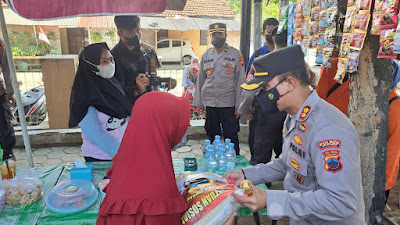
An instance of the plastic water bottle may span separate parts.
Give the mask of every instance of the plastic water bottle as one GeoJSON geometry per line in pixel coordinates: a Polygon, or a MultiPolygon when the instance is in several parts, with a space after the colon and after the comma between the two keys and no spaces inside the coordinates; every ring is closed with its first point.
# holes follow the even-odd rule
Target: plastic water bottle
{"type": "Polygon", "coordinates": [[[235,169],[235,164],[236,152],[234,148],[234,144],[233,143],[229,143],[229,147],[226,152],[225,154],[226,156],[226,168],[227,172],[232,171],[235,169]]]}
{"type": "Polygon", "coordinates": [[[230,142],[231,144],[231,139],[227,138],[225,140],[225,150],[226,152],[229,147],[230,142]]]}
{"type": "Polygon", "coordinates": [[[218,164],[215,157],[214,150],[209,149],[206,154],[205,163],[206,161],[206,171],[212,173],[216,172],[218,165],[218,164]]]}
{"type": "Polygon", "coordinates": [[[202,151],[203,156],[204,156],[207,150],[207,147],[211,144],[210,140],[206,139],[208,140],[205,140],[205,145],[203,146],[202,151]]]}
{"type": "Polygon", "coordinates": [[[216,158],[218,162],[218,166],[217,173],[221,175],[226,173],[226,165],[227,161],[225,153],[225,150],[223,145],[221,145],[219,149],[219,151],[216,157],[216,158]]]}
{"type": "Polygon", "coordinates": [[[218,135],[216,135],[213,143],[213,145],[215,141],[221,141],[221,137],[218,135]]]}
{"type": "Polygon", "coordinates": [[[213,144],[214,150],[217,151],[219,147],[219,146],[221,143],[221,141],[219,140],[215,140],[213,144]]]}

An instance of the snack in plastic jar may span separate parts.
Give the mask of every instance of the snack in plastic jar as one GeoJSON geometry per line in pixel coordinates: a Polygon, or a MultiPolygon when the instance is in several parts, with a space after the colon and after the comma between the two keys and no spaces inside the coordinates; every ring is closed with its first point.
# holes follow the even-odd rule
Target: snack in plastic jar
{"type": "Polygon", "coordinates": [[[371,0],[358,0],[357,5],[357,10],[359,11],[364,10],[368,10],[369,12],[371,4],[371,0]]]}
{"type": "Polygon", "coordinates": [[[352,35],[350,46],[350,49],[361,50],[363,46],[366,35],[366,31],[359,30],[355,30],[355,31],[352,35]]]}
{"type": "Polygon", "coordinates": [[[338,67],[337,72],[334,78],[334,80],[338,83],[342,84],[343,82],[343,80],[346,74],[347,66],[347,59],[345,58],[339,58],[338,63],[338,67]]]}
{"type": "Polygon", "coordinates": [[[303,17],[309,17],[311,12],[311,0],[303,0],[303,9],[302,11],[303,17]]]}
{"type": "Polygon", "coordinates": [[[351,34],[344,34],[342,38],[342,42],[341,43],[339,57],[343,57],[343,58],[347,57],[347,56],[349,52],[350,43],[351,39],[351,34]]]}
{"type": "Polygon", "coordinates": [[[12,205],[17,205],[19,204],[25,206],[30,205],[39,200],[42,196],[42,192],[40,180],[36,176],[33,169],[29,168],[27,169],[23,169],[20,174],[11,179],[3,180],[3,188],[6,193],[5,198],[6,196],[6,203],[12,205]]]}
{"type": "Polygon", "coordinates": [[[350,33],[352,32],[354,27],[354,23],[356,12],[356,11],[355,7],[350,7],[352,8],[348,8],[346,13],[344,25],[343,32],[346,33],[350,33]]]}
{"type": "Polygon", "coordinates": [[[320,13],[320,7],[316,7],[312,9],[311,16],[311,22],[317,22],[319,21],[320,13]]]}
{"type": "Polygon", "coordinates": [[[355,29],[365,30],[367,29],[370,18],[370,15],[369,11],[363,10],[365,11],[359,11],[357,15],[356,14],[355,25],[355,29]]]}
{"type": "Polygon", "coordinates": [[[188,202],[189,208],[181,218],[182,225],[206,225],[218,225],[223,223],[236,211],[241,207],[239,203],[233,200],[232,192],[244,196],[243,191],[235,188],[233,184],[227,184],[226,180],[216,174],[206,173],[189,172],[182,174],[176,178],[178,189],[186,201],[188,202]]]}
{"type": "Polygon", "coordinates": [[[379,35],[381,21],[383,17],[382,13],[380,12],[374,12],[372,18],[372,26],[370,32],[371,35],[379,35]]]}
{"type": "Polygon", "coordinates": [[[381,46],[378,53],[378,57],[376,58],[392,58],[392,59],[396,58],[397,54],[393,52],[393,47],[396,29],[396,26],[392,25],[387,25],[385,26],[381,26],[380,37],[380,44],[381,46]]]}
{"type": "Polygon", "coordinates": [[[351,50],[348,55],[347,72],[352,73],[356,72],[358,67],[360,51],[355,50],[351,50]]]}
{"type": "Polygon", "coordinates": [[[336,28],[337,16],[337,10],[336,8],[332,8],[327,11],[326,28],[336,28]]]}

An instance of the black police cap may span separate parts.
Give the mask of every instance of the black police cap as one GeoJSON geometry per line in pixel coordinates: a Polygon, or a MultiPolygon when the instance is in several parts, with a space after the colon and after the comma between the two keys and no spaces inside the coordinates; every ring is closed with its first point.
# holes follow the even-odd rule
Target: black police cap
{"type": "Polygon", "coordinates": [[[274,51],[265,55],[261,56],[254,60],[253,64],[254,74],[254,79],[244,84],[242,84],[242,88],[248,90],[253,90],[257,88],[262,84],[268,82],[278,75],[301,68],[305,68],[304,54],[299,45],[294,45],[296,46],[292,46],[274,51]]]}
{"type": "Polygon", "coordinates": [[[226,33],[226,24],[222,23],[212,23],[214,24],[210,24],[209,27],[209,34],[211,34],[217,32],[226,33]]]}
{"type": "Polygon", "coordinates": [[[140,19],[139,17],[135,15],[129,16],[125,15],[127,16],[116,16],[114,17],[114,21],[118,29],[129,29],[127,30],[133,29],[139,27],[140,23],[140,19]]]}

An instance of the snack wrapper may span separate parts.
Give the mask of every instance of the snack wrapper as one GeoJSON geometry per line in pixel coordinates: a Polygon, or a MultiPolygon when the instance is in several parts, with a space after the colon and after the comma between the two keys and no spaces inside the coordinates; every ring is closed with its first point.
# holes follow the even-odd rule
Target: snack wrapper
{"type": "Polygon", "coordinates": [[[365,10],[370,11],[371,7],[371,4],[372,0],[358,0],[357,5],[357,9],[358,11],[365,10]]]}
{"type": "Polygon", "coordinates": [[[365,10],[361,11],[359,11],[356,16],[355,23],[355,24],[354,28],[360,30],[366,30],[368,26],[370,18],[370,14],[369,11],[365,10]]]}
{"type": "Polygon", "coordinates": [[[345,78],[347,68],[347,64],[348,60],[345,58],[339,58],[338,63],[338,67],[336,75],[335,74],[334,80],[338,83],[342,84],[343,82],[344,76],[345,78]]]}
{"type": "Polygon", "coordinates": [[[381,21],[383,17],[382,12],[374,12],[372,18],[372,26],[370,32],[371,35],[379,35],[381,21]]]}
{"type": "Polygon", "coordinates": [[[358,65],[359,61],[360,51],[355,50],[351,50],[348,55],[347,70],[347,72],[352,73],[356,72],[357,70],[358,65]]]}
{"type": "Polygon", "coordinates": [[[393,48],[396,30],[396,26],[392,25],[387,25],[389,26],[381,26],[380,37],[380,44],[381,46],[378,53],[378,57],[376,58],[390,58],[395,59],[397,55],[394,51],[393,48]]]}
{"type": "Polygon", "coordinates": [[[348,8],[346,13],[344,25],[343,32],[346,33],[351,33],[353,31],[354,27],[354,23],[356,14],[356,10],[355,7],[351,7],[353,8],[348,8]]]}
{"type": "Polygon", "coordinates": [[[339,57],[346,58],[348,55],[350,49],[351,35],[352,34],[344,34],[342,38],[342,40],[340,48],[339,57]]]}
{"type": "Polygon", "coordinates": [[[366,31],[360,30],[355,30],[355,31],[352,35],[350,46],[350,49],[359,50],[361,50],[363,48],[364,42],[366,35],[366,31]]]}

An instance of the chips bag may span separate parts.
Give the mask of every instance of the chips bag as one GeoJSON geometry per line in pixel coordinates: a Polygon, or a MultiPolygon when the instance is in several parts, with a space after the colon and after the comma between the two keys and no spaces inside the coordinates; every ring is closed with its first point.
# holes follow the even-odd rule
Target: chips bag
{"type": "Polygon", "coordinates": [[[178,189],[184,198],[188,203],[189,207],[188,209],[181,218],[182,225],[219,225],[223,223],[235,212],[241,207],[238,202],[234,201],[232,193],[235,193],[243,196],[244,195],[242,190],[238,189],[231,184],[227,184],[225,179],[215,174],[208,173],[186,172],[176,178],[178,189]]]}
{"type": "Polygon", "coordinates": [[[303,7],[302,11],[303,17],[309,17],[311,13],[311,0],[303,0],[303,7]]]}
{"type": "Polygon", "coordinates": [[[358,65],[359,61],[360,51],[355,50],[351,50],[348,55],[347,70],[347,72],[352,73],[356,72],[357,70],[358,65]]]}
{"type": "Polygon", "coordinates": [[[366,31],[360,30],[355,30],[353,34],[352,35],[350,46],[350,49],[359,50],[361,50],[363,48],[364,42],[366,35],[366,31]]]}
{"type": "Polygon", "coordinates": [[[313,7],[311,14],[311,19],[310,17],[311,22],[317,22],[319,21],[320,13],[320,7],[315,7],[314,9],[313,7]]]}
{"type": "Polygon", "coordinates": [[[372,26],[370,32],[371,35],[379,35],[381,21],[383,17],[382,12],[374,12],[372,18],[372,26]]]}
{"type": "Polygon", "coordinates": [[[354,28],[357,29],[361,30],[365,30],[367,29],[370,18],[370,12],[367,10],[363,10],[358,12],[355,19],[355,23],[354,28]]]}
{"type": "Polygon", "coordinates": [[[346,13],[344,25],[343,32],[346,33],[351,33],[353,31],[355,18],[356,14],[356,10],[355,7],[350,7],[352,8],[347,8],[347,12],[346,13]]]}
{"type": "Polygon", "coordinates": [[[358,0],[357,5],[357,10],[359,11],[363,10],[367,10],[370,11],[371,3],[372,0],[358,0]]]}
{"type": "Polygon", "coordinates": [[[393,48],[396,30],[396,26],[392,25],[387,25],[385,26],[381,26],[380,35],[380,44],[381,46],[378,53],[378,57],[376,58],[390,58],[395,59],[397,55],[398,54],[394,53],[393,48]]]}
{"type": "Polygon", "coordinates": [[[324,46],[317,45],[319,46],[317,46],[316,59],[316,64],[322,64],[324,61],[324,53],[323,55],[324,46]]]}
{"type": "Polygon", "coordinates": [[[318,43],[318,35],[314,35],[316,36],[310,36],[309,41],[309,45],[307,46],[311,49],[312,48],[316,48],[318,43]]]}
{"type": "Polygon", "coordinates": [[[393,24],[397,25],[398,23],[398,15],[397,17],[398,9],[398,0],[384,0],[382,6],[382,10],[383,16],[381,21],[381,25],[388,25],[393,24]]]}
{"type": "Polygon", "coordinates": [[[322,67],[331,68],[332,53],[333,49],[334,48],[324,48],[323,51],[323,62],[322,67]]]}
{"type": "Polygon", "coordinates": [[[327,11],[326,28],[336,28],[337,18],[337,10],[336,8],[332,8],[327,11]]]}
{"type": "Polygon", "coordinates": [[[347,66],[347,61],[349,61],[345,58],[339,58],[338,63],[338,67],[337,72],[334,78],[335,81],[341,84],[343,83],[343,80],[346,74],[347,66]]]}
{"type": "Polygon", "coordinates": [[[309,17],[304,17],[302,27],[302,36],[308,36],[309,34],[309,17]]]}
{"type": "Polygon", "coordinates": [[[342,40],[340,48],[339,57],[346,58],[348,56],[351,38],[351,34],[344,34],[342,38],[342,40]]]}

